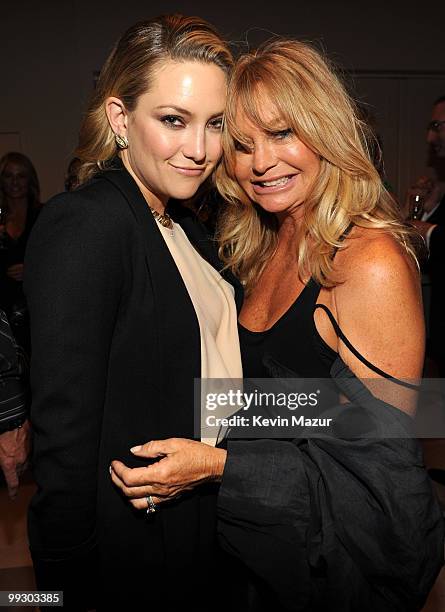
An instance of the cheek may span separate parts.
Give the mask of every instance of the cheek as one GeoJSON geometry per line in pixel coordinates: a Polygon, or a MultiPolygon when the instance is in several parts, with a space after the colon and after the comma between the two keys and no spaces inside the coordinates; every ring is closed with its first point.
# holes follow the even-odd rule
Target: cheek
{"type": "Polygon", "coordinates": [[[250,181],[250,175],[251,165],[248,156],[237,156],[235,161],[234,172],[236,180],[240,183],[247,181],[251,182],[250,181]]]}
{"type": "Polygon", "coordinates": [[[217,162],[222,155],[222,149],[221,134],[215,134],[210,136],[207,146],[207,154],[210,160],[217,162]]]}
{"type": "Polygon", "coordinates": [[[130,146],[138,149],[142,156],[157,157],[163,159],[168,159],[178,147],[178,142],[180,138],[179,134],[172,130],[165,129],[159,122],[150,120],[146,122],[138,121],[134,121],[130,128],[128,135],[130,146]]]}
{"type": "Polygon", "coordinates": [[[299,167],[310,173],[318,171],[320,162],[319,156],[301,142],[300,142],[287,146],[282,158],[289,164],[295,167],[299,167]]]}
{"type": "Polygon", "coordinates": [[[312,180],[316,178],[319,175],[320,171],[320,160],[318,156],[314,156],[311,161],[312,169],[311,176],[312,180]]]}
{"type": "Polygon", "coordinates": [[[154,133],[151,131],[145,135],[144,148],[150,154],[163,159],[167,159],[177,150],[179,138],[175,132],[167,133],[160,131],[154,133]]]}

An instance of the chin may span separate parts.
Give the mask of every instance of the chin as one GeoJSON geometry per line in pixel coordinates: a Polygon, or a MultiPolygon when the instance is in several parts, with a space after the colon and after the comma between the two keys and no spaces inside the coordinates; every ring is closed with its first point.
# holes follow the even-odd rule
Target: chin
{"type": "Polygon", "coordinates": [[[258,205],[265,211],[272,214],[284,214],[291,211],[289,210],[293,207],[287,203],[283,204],[262,202],[257,202],[258,205]]]}
{"type": "Polygon", "coordinates": [[[195,195],[199,188],[202,183],[201,182],[193,185],[177,187],[170,186],[169,198],[180,200],[186,200],[191,198],[195,195]]]}
{"type": "Polygon", "coordinates": [[[197,192],[197,188],[193,190],[171,190],[169,194],[168,195],[169,199],[182,200],[188,200],[192,198],[196,193],[197,192]]]}

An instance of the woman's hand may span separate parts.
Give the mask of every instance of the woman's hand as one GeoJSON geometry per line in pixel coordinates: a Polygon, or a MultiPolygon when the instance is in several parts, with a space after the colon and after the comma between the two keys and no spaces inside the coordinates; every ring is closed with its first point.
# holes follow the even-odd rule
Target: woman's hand
{"type": "Polygon", "coordinates": [[[146,467],[130,468],[121,462],[116,460],[111,463],[110,470],[111,476],[114,483],[129,499],[131,504],[137,509],[147,509],[146,496],[152,496],[153,502],[157,504],[175,499],[184,492],[191,490],[201,483],[213,481],[217,482],[221,480],[226,458],[226,450],[215,448],[203,443],[181,438],[171,438],[171,439],[148,442],[141,446],[134,446],[131,450],[135,456],[143,458],[161,458],[157,462],[146,467]]]}
{"type": "Polygon", "coordinates": [[[19,477],[26,468],[27,464],[27,460],[31,449],[31,442],[30,425],[27,419],[22,426],[11,431],[0,434],[0,469],[4,475],[8,489],[8,493],[11,499],[16,499],[19,483],[19,477]]]}

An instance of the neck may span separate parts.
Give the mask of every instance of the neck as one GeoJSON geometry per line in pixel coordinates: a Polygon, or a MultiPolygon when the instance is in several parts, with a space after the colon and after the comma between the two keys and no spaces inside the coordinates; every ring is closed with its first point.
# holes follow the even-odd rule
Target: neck
{"type": "Polygon", "coordinates": [[[303,218],[302,212],[298,211],[294,214],[284,213],[279,213],[276,215],[278,222],[279,227],[278,231],[279,239],[286,238],[295,240],[301,230],[303,218]]]}
{"type": "Polygon", "coordinates": [[[162,215],[165,213],[165,209],[167,204],[168,198],[161,196],[159,196],[152,192],[141,180],[133,169],[128,153],[127,149],[121,150],[121,158],[124,166],[133,178],[138,186],[149,207],[153,209],[162,215]]]}
{"type": "Polygon", "coordinates": [[[20,216],[27,213],[28,205],[28,201],[27,197],[23,198],[5,198],[8,210],[8,214],[11,216],[20,216]]]}

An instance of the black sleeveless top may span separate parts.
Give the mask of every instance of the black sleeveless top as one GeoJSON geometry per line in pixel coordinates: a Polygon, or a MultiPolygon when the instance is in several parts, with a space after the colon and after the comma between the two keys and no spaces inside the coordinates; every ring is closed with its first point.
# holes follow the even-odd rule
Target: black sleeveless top
{"type": "Polygon", "coordinates": [[[357,358],[371,370],[401,386],[418,390],[418,386],[396,378],[385,372],[370,362],[358,352],[343,333],[331,311],[325,305],[316,303],[322,287],[311,278],[300,294],[289,308],[271,328],[260,332],[251,331],[238,323],[239,336],[244,378],[267,378],[276,376],[271,368],[271,363],[282,366],[296,377],[331,379],[331,366],[340,356],[323,339],[318,332],[314,319],[314,311],[320,307],[327,315],[338,337],[357,358]]]}
{"type": "Polygon", "coordinates": [[[245,378],[266,378],[272,376],[267,364],[269,357],[278,362],[293,372],[299,377],[312,378],[329,378],[331,367],[338,355],[326,344],[317,331],[314,320],[314,311],[321,286],[311,279],[290,307],[271,328],[260,332],[251,331],[239,324],[239,334],[243,367],[243,374],[245,378]]]}

